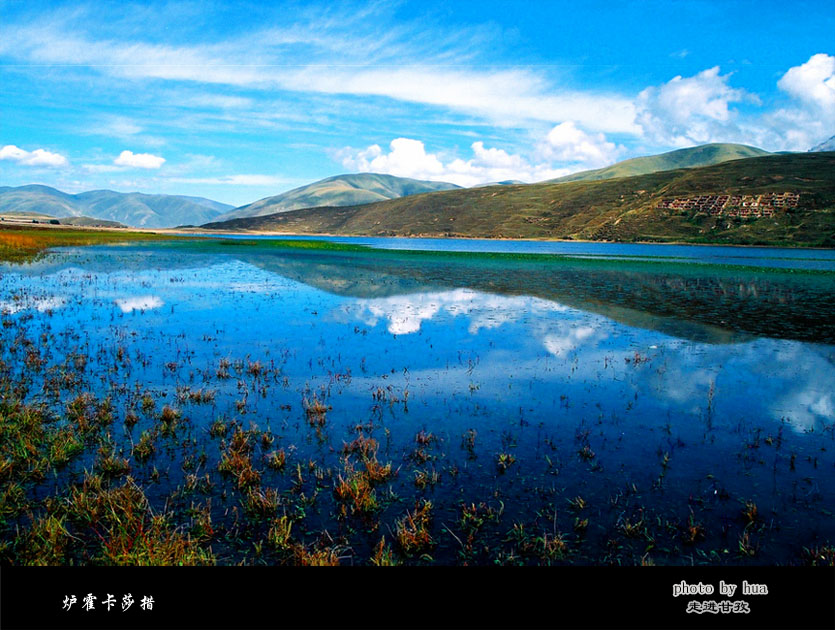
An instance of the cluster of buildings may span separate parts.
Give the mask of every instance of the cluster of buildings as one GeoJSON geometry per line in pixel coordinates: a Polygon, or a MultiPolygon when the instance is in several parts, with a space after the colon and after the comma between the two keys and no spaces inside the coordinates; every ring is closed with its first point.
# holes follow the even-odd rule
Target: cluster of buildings
{"type": "Polygon", "coordinates": [[[712,216],[767,217],[773,216],[776,211],[785,209],[798,207],[800,197],[799,193],[791,192],[771,193],[759,195],[703,195],[691,197],[675,198],[665,198],[658,203],[657,208],[684,211],[702,212],[712,216]]]}

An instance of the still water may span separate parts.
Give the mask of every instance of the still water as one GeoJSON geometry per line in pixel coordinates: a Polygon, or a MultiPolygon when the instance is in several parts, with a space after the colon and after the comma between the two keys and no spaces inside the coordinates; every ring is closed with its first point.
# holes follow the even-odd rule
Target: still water
{"type": "MultiPolygon", "coordinates": [[[[183,410],[193,447],[206,456],[202,467],[224,489],[209,428],[219,417],[272,432],[293,466],[311,461],[338,471],[345,446],[361,433],[379,441],[379,456],[399,472],[380,493],[381,506],[371,523],[336,517],[333,487],[337,475],[302,480],[307,494],[319,497],[295,517],[299,533],[340,532],[350,564],[363,564],[382,533],[391,539],[395,521],[423,498],[433,502],[432,552],[409,562],[539,562],[543,558],[525,552],[520,527],[532,536],[563,535],[568,550],[562,561],[590,564],[802,563],[808,550],[835,542],[835,439],[835,252],[750,248],[346,238],[332,240],[371,245],[381,252],[301,251],[271,246],[271,240],[147,243],[57,250],[31,265],[0,267],[1,357],[23,377],[32,375],[19,350],[22,337],[39,346],[47,366],[32,378],[39,385],[70,357],[85,354],[84,387],[99,397],[111,396],[118,415],[137,409],[144,394],[183,410]],[[461,506],[483,504],[501,516],[481,529],[482,543],[466,546],[461,506]],[[305,408],[313,399],[330,407],[324,429],[305,422],[305,408]],[[201,389],[214,392],[210,404],[194,404],[184,393],[201,389]],[[217,376],[229,364],[230,378],[217,376]]],[[[160,452],[155,467],[168,473],[150,483],[151,464],[135,464],[132,474],[159,502],[181,482],[187,449],[180,444],[160,452]]],[[[133,431],[114,429],[113,439],[124,451],[153,420],[145,417],[133,431]]],[[[35,385],[27,395],[61,410],[68,394],[50,394],[35,385]]],[[[290,473],[264,473],[263,483],[292,494],[290,473]]],[[[67,471],[67,484],[90,463],[82,459],[67,471]]],[[[232,560],[239,549],[229,541],[215,545],[232,560]]],[[[235,498],[214,498],[218,518],[235,498]]]]}

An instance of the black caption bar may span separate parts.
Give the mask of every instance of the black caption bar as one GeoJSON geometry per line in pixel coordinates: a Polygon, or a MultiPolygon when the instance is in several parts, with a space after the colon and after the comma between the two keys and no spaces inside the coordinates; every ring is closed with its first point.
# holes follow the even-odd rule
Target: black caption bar
{"type": "Polygon", "coordinates": [[[7,567],[0,569],[0,625],[4,630],[44,628],[241,628],[591,628],[835,628],[835,568],[749,567],[700,568],[654,567],[451,568],[415,567],[386,570],[354,567],[325,569],[268,567],[150,568],[58,567],[37,568],[7,567]]]}

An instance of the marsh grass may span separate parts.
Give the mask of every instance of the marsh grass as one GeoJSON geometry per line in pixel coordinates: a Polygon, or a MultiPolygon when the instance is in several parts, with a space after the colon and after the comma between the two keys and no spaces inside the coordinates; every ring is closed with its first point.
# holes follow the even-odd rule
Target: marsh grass
{"type": "Polygon", "coordinates": [[[123,242],[169,240],[181,237],[143,232],[100,230],[38,228],[4,225],[0,229],[0,261],[19,263],[33,262],[49,248],[60,247],[119,243],[123,242]]]}
{"type": "Polygon", "coordinates": [[[415,503],[413,511],[407,511],[405,515],[397,521],[395,531],[396,539],[402,551],[408,556],[424,553],[430,550],[436,545],[430,531],[433,503],[425,499],[415,503]]]}
{"type": "Polygon", "coordinates": [[[374,548],[374,553],[370,560],[370,564],[377,566],[397,566],[401,564],[400,562],[391,548],[390,545],[386,544],[385,536],[383,536],[374,548]]]}

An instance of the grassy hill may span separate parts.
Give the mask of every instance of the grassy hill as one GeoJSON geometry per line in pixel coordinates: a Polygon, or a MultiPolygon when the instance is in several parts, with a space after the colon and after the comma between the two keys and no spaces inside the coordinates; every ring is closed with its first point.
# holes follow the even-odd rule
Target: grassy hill
{"type": "Polygon", "coordinates": [[[42,213],[23,211],[10,211],[8,212],[0,212],[0,222],[12,224],[20,224],[27,223],[31,224],[34,220],[43,223],[47,223],[53,220],[57,220],[62,225],[67,225],[81,227],[96,227],[123,228],[128,227],[121,223],[84,216],[74,216],[57,218],[55,216],[42,213]]]}
{"type": "Polygon", "coordinates": [[[655,172],[712,165],[732,160],[771,155],[766,151],[750,146],[735,144],[708,144],[695,147],[682,149],[652,156],[629,159],[604,168],[580,172],[548,181],[554,183],[577,181],[594,181],[647,174],[655,172]]]}
{"type": "Polygon", "coordinates": [[[38,185],[28,185],[19,187],[0,187],[0,212],[19,212],[40,213],[59,218],[85,216],[107,221],[112,221],[136,227],[159,228],[187,224],[198,224],[213,220],[232,206],[207,199],[173,195],[151,195],[140,193],[120,193],[108,190],[100,190],[71,194],[46,186],[38,185]]]}
{"type": "Polygon", "coordinates": [[[835,247],[835,152],[763,156],[726,162],[716,165],[596,181],[501,186],[453,190],[412,196],[359,206],[310,208],[266,216],[206,224],[206,228],[218,230],[258,230],[288,233],[397,236],[452,236],[457,237],[675,241],[704,243],[770,244],[835,247]],[[779,212],[772,218],[743,219],[658,209],[656,204],[664,198],[711,194],[757,194],[788,191],[801,193],[800,208],[779,212]]]}
{"type": "Polygon", "coordinates": [[[456,189],[456,185],[442,182],[424,181],[372,173],[361,173],[333,176],[289,191],[276,196],[269,197],[226,213],[214,220],[219,221],[248,217],[261,216],[303,208],[322,206],[348,206],[364,204],[434,191],[456,189]]]}

